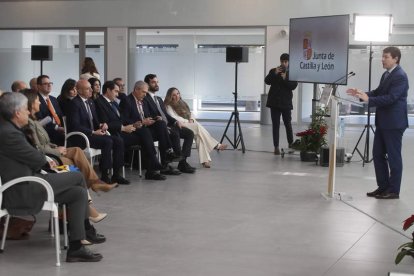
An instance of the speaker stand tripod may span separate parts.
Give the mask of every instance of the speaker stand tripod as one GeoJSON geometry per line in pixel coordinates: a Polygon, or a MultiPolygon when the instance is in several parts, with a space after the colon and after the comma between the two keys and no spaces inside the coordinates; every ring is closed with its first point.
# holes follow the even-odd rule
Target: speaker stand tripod
{"type": "MultiPolygon", "coordinates": [[[[363,162],[362,164],[364,167],[365,163],[370,163],[373,159],[369,157],[370,143],[370,131],[372,131],[375,135],[375,132],[370,122],[370,120],[371,114],[369,104],[367,107],[367,123],[364,127],[364,129],[361,134],[352,152],[352,157],[356,150],[357,151],[363,162]],[[358,146],[364,135],[364,133],[366,134],[365,138],[364,153],[362,154],[360,150],[359,151],[358,146]]],[[[372,63],[373,55],[372,46],[372,42],[370,42],[369,49],[369,68],[368,87],[368,91],[371,91],[371,85],[372,63]]]]}
{"type": "Polygon", "coordinates": [[[225,137],[229,142],[233,149],[237,149],[240,143],[241,143],[242,149],[242,153],[245,153],[245,147],[241,126],[239,116],[237,99],[238,99],[237,87],[238,69],[238,62],[235,62],[235,92],[233,93],[234,97],[234,110],[231,115],[229,119],[226,127],[222,137],[220,141],[220,145],[223,141],[225,137]],[[234,118],[234,137],[233,141],[227,136],[227,132],[231,123],[233,122],[233,116],[234,118]]]}

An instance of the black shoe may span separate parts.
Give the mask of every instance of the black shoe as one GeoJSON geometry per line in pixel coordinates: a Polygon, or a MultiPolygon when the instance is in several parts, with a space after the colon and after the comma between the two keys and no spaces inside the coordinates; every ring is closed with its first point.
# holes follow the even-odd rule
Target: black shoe
{"type": "Polygon", "coordinates": [[[160,171],[161,174],[166,175],[179,175],[182,173],[179,170],[175,169],[172,167],[168,165],[166,166],[162,169],[160,171]]]}
{"type": "Polygon", "coordinates": [[[196,170],[195,168],[191,166],[185,161],[181,161],[178,165],[178,170],[184,173],[191,173],[191,174],[195,172],[196,170]]]}
{"type": "Polygon", "coordinates": [[[369,197],[375,197],[383,192],[378,188],[379,189],[374,190],[376,191],[368,192],[366,195],[369,197]]]}
{"type": "Polygon", "coordinates": [[[96,262],[100,261],[103,257],[102,255],[98,253],[94,253],[90,250],[84,246],[83,245],[77,250],[70,250],[70,248],[67,252],[66,262],[96,262]]]}
{"type": "Polygon", "coordinates": [[[381,193],[375,196],[376,199],[399,199],[399,195],[398,193],[388,192],[385,192],[381,193]]]}
{"type": "Polygon", "coordinates": [[[115,182],[112,182],[112,181],[108,175],[102,175],[101,178],[102,181],[108,184],[112,184],[115,182]]]}
{"type": "Polygon", "coordinates": [[[119,175],[113,175],[111,180],[113,184],[114,183],[117,183],[121,185],[129,185],[130,183],[131,182],[119,175]]]}
{"type": "Polygon", "coordinates": [[[181,155],[177,154],[172,151],[167,151],[166,154],[165,159],[166,163],[177,162],[181,161],[184,158],[181,155]]]}
{"type": "Polygon", "coordinates": [[[145,174],[145,179],[150,180],[166,180],[166,176],[159,173],[155,171],[147,171],[145,174]]]}
{"type": "Polygon", "coordinates": [[[105,242],[106,240],[105,236],[97,233],[95,228],[92,225],[91,228],[87,230],[86,231],[86,240],[94,244],[97,244],[105,242]]]}

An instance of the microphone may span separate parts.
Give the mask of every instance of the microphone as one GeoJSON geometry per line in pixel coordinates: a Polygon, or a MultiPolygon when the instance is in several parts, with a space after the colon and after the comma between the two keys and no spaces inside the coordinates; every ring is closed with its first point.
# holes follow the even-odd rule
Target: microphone
{"type": "Polygon", "coordinates": [[[335,81],[336,82],[334,82],[330,85],[337,85],[341,84],[341,82],[345,79],[349,79],[351,77],[357,75],[352,71],[348,73],[344,76],[343,76],[335,81]]]}

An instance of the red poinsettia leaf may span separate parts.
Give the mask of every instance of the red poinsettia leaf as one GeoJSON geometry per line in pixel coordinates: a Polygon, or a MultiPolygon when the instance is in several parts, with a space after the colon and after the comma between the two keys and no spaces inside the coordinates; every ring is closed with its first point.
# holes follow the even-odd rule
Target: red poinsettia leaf
{"type": "Polygon", "coordinates": [[[404,231],[408,229],[408,228],[414,224],[414,215],[412,215],[412,216],[408,218],[404,221],[403,228],[404,231]]]}

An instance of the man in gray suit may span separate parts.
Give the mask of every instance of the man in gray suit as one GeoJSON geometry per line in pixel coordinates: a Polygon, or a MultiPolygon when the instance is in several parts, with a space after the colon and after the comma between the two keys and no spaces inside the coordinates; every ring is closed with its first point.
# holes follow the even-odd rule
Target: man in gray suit
{"type": "MultiPolygon", "coordinates": [[[[21,128],[28,124],[28,117],[29,113],[27,103],[27,99],[23,94],[17,93],[4,93],[0,98],[0,175],[3,183],[18,177],[27,176],[38,176],[48,181],[53,188],[56,202],[67,205],[70,213],[70,242],[66,262],[94,262],[102,260],[102,255],[93,252],[81,245],[81,241],[87,237],[87,233],[93,232],[94,238],[98,235],[95,230],[90,224],[88,219],[88,203],[87,192],[83,175],[77,172],[70,172],[62,174],[48,174],[42,175],[38,173],[43,165],[48,165],[45,155],[32,146],[28,141],[21,128]]],[[[46,198],[46,192],[43,187],[35,183],[28,183],[17,185],[10,188],[4,193],[4,207],[8,210],[11,215],[22,215],[35,214],[40,211],[46,198]]]]}

